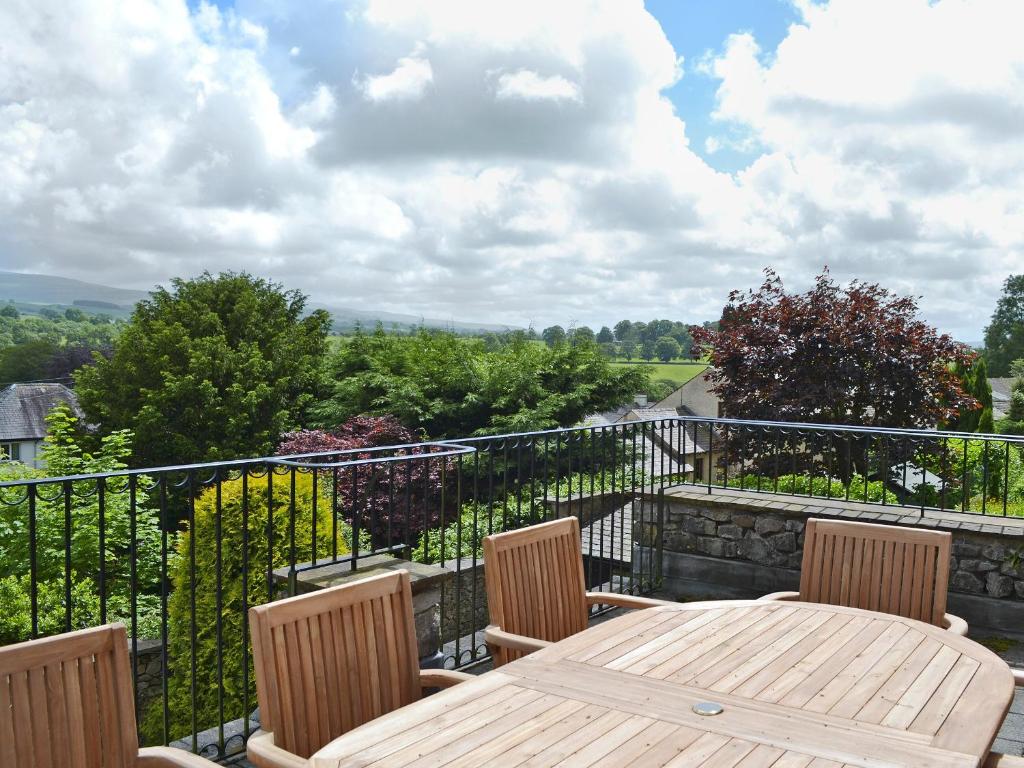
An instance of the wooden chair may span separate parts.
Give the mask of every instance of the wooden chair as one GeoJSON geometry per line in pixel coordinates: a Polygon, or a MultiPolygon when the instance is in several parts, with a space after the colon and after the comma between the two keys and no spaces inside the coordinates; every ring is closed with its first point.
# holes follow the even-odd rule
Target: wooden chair
{"type": "Polygon", "coordinates": [[[409,573],[402,570],[252,608],[249,613],[256,680],[262,730],[248,740],[248,759],[261,768],[301,768],[315,751],[347,731],[421,698],[423,688],[448,687],[473,677],[449,670],[419,670],[409,573]]]}
{"type": "Polygon", "coordinates": [[[847,606],[894,614],[940,626],[961,635],[967,635],[967,623],[961,618],[945,613],[949,574],[951,538],[949,533],[904,527],[811,518],[806,523],[799,592],[780,592],[763,596],[762,600],[797,600],[847,606]]]}
{"type": "Polygon", "coordinates": [[[576,517],[570,517],[485,537],[483,541],[486,590],[491,624],[485,630],[484,636],[497,667],[586,629],[590,605],[599,604],[638,609],[668,604],[663,601],[606,592],[587,592],[584,579],[579,522],[576,517]]]}
{"type": "Polygon", "coordinates": [[[209,768],[216,764],[191,753],[166,747],[139,748],[126,629],[120,624],[111,624],[0,648],[0,765],[9,768],[209,768]]]}

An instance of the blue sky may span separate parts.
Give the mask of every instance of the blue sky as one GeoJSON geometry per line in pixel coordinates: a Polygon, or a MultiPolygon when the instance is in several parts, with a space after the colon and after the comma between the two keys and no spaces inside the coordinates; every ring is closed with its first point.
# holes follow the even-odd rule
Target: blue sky
{"type": "Polygon", "coordinates": [[[718,170],[735,171],[747,166],[755,156],[724,147],[713,153],[705,152],[705,140],[710,136],[728,135],[730,127],[712,119],[717,81],[698,70],[698,63],[709,53],[718,55],[729,35],[742,32],[752,33],[765,55],[769,57],[783,39],[790,24],[797,21],[798,15],[792,4],[786,0],[646,0],[645,6],[658,20],[677,53],[684,57],[684,76],[667,94],[686,123],[690,147],[718,170]]]}

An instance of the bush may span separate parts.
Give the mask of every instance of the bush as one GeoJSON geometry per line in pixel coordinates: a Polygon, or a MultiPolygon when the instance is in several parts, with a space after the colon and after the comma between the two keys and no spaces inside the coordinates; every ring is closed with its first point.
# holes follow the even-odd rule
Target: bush
{"type": "Polygon", "coordinates": [[[729,477],[727,484],[730,487],[755,490],[759,488],[762,490],[795,495],[810,495],[815,497],[846,498],[849,492],[849,499],[853,501],[882,502],[884,493],[886,499],[895,500],[895,494],[886,488],[884,482],[872,480],[867,481],[860,475],[854,474],[846,487],[840,479],[820,475],[812,477],[805,475],[781,475],[777,478],[747,474],[740,477],[729,477]]]}
{"type": "MultiPolygon", "coordinates": [[[[30,637],[32,627],[30,578],[27,574],[20,576],[8,576],[0,578],[0,645],[24,641],[30,637]]],[[[63,579],[37,582],[37,598],[38,636],[43,637],[66,632],[65,592],[63,579]]],[[[83,578],[72,572],[71,587],[71,631],[100,625],[103,621],[97,585],[89,577],[83,578]]],[[[138,637],[156,637],[160,634],[159,611],[159,598],[152,595],[137,595],[138,637]]],[[[131,631],[131,602],[122,596],[112,596],[108,598],[105,620],[109,622],[121,621],[131,631]]]]}
{"type": "MultiPolygon", "coordinates": [[[[321,470],[322,485],[337,494],[337,514],[352,526],[357,505],[360,534],[366,534],[368,548],[380,548],[414,541],[423,530],[435,527],[439,523],[442,477],[453,469],[450,458],[430,458],[428,449],[419,457],[392,464],[368,464],[357,468],[337,469],[333,478],[329,470],[321,470]]],[[[285,434],[277,450],[277,455],[338,452],[386,446],[408,446],[421,442],[417,435],[404,427],[392,416],[354,416],[333,430],[303,430],[285,434]]],[[[414,448],[380,452],[352,453],[337,458],[351,461],[402,455],[411,456],[421,452],[414,448]]]]}
{"type": "MultiPolygon", "coordinates": [[[[195,501],[194,528],[181,534],[168,569],[173,590],[168,605],[169,701],[170,717],[168,737],[173,740],[193,733],[193,714],[198,731],[220,724],[219,691],[223,685],[223,716],[225,721],[247,716],[246,706],[256,707],[255,680],[250,659],[247,692],[244,685],[243,662],[251,656],[251,645],[244,641],[243,627],[248,620],[244,608],[268,602],[268,571],[291,565],[291,476],[272,475],[272,503],[268,503],[268,478],[247,478],[248,546],[243,543],[243,478],[220,482],[220,509],[218,514],[216,486],[206,489],[195,501]],[[220,643],[217,630],[217,540],[221,540],[220,643]],[[272,507],[272,562],[268,564],[268,507],[272,507]],[[248,579],[243,581],[243,563],[248,565],[248,579]],[[194,600],[195,614],[190,611],[194,600]]],[[[312,560],[313,524],[313,482],[310,474],[296,474],[294,500],[295,563],[312,560]]],[[[318,558],[330,557],[334,545],[330,501],[323,493],[317,500],[315,540],[318,558]]],[[[145,743],[164,743],[162,703],[158,698],[143,717],[142,731],[145,743]]],[[[350,551],[349,529],[339,523],[337,547],[339,555],[350,551]]]]}
{"type": "MultiPolygon", "coordinates": [[[[108,620],[122,620],[131,629],[131,600],[132,510],[127,478],[108,479],[103,486],[104,552],[100,553],[99,490],[97,481],[77,481],[70,484],[70,531],[65,521],[64,490],[61,483],[44,483],[37,485],[34,541],[39,612],[39,635],[43,636],[64,631],[64,606],[65,547],[70,547],[72,579],[72,627],[79,628],[100,623],[99,579],[102,565],[108,620]],[[92,590],[92,597],[85,601],[86,590],[92,590]]],[[[116,471],[124,468],[131,434],[117,431],[103,438],[97,453],[84,453],[78,442],[77,421],[66,405],[60,405],[47,415],[48,432],[40,454],[48,470],[36,470],[14,461],[0,464],[0,480],[11,481],[116,471]]],[[[26,485],[0,489],[0,579],[4,579],[3,594],[11,605],[30,605],[30,582],[28,576],[32,555],[28,493],[26,485]]],[[[160,534],[157,512],[146,509],[148,478],[138,477],[135,495],[135,589],[138,607],[138,636],[158,636],[160,557],[160,534]]],[[[7,643],[29,639],[28,629],[18,636],[15,628],[31,627],[30,607],[27,620],[6,616],[7,643]]]]}

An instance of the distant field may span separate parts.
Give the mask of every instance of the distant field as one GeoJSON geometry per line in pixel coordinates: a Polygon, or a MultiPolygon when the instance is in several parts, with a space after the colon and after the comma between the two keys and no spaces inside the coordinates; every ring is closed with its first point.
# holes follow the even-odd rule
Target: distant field
{"type": "Polygon", "coordinates": [[[698,362],[672,363],[647,363],[635,362],[612,362],[611,365],[618,366],[624,366],[631,365],[644,368],[649,371],[651,379],[669,379],[678,385],[682,385],[706,369],[708,365],[698,362]]]}

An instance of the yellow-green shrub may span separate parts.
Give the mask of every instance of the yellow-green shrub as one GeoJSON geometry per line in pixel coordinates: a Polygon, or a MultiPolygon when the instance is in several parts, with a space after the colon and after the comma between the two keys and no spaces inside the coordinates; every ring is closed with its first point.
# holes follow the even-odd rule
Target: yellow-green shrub
{"type": "MultiPolygon", "coordinates": [[[[243,546],[243,482],[241,477],[220,483],[220,513],[218,521],[216,487],[207,488],[195,501],[194,528],[180,534],[168,569],[172,591],[169,600],[169,739],[178,738],[199,731],[221,723],[218,692],[223,686],[223,717],[226,722],[247,715],[242,662],[249,656],[248,685],[248,707],[257,705],[250,653],[251,645],[244,642],[245,607],[268,602],[268,506],[272,507],[272,570],[288,566],[291,561],[291,476],[273,475],[272,504],[268,504],[268,477],[248,477],[247,546],[243,546]],[[220,543],[220,644],[217,631],[217,555],[218,523],[220,543]],[[243,560],[247,551],[247,599],[243,602],[243,560]],[[218,679],[218,646],[223,676],[218,679]],[[193,664],[193,630],[195,634],[195,655],[193,664]]],[[[310,475],[295,475],[294,511],[295,563],[309,562],[313,535],[313,483],[310,475]]],[[[330,556],[334,542],[330,498],[322,492],[317,500],[316,537],[318,558],[330,556]]],[[[158,698],[149,708],[142,723],[145,743],[164,742],[162,701],[158,698]]],[[[338,522],[338,554],[350,551],[350,531],[338,522]]]]}

